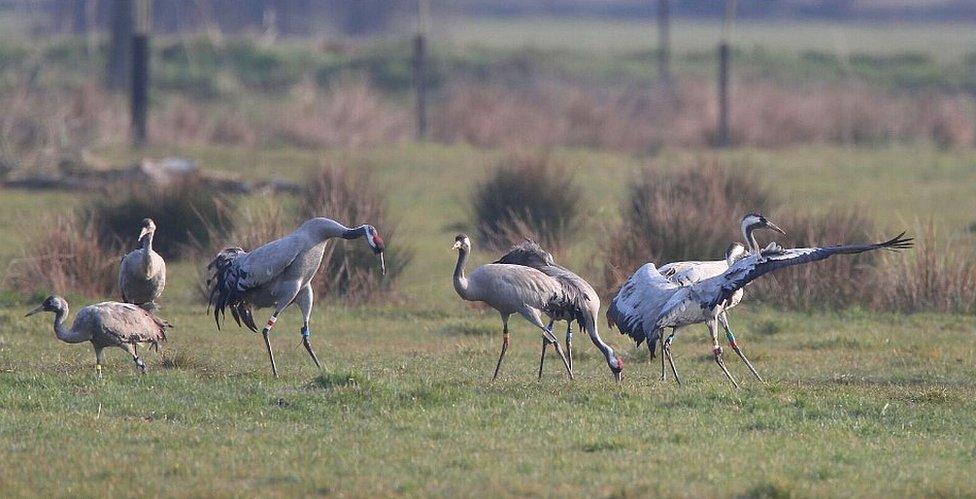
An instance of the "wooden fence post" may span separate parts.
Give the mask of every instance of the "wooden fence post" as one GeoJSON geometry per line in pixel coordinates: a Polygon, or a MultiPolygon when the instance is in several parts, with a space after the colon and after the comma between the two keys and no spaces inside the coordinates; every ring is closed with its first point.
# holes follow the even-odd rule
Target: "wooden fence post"
{"type": "Polygon", "coordinates": [[[418,17],[419,23],[418,32],[414,39],[413,48],[413,62],[414,82],[416,94],[416,110],[417,138],[421,140],[426,139],[428,135],[428,84],[427,37],[429,30],[430,5],[428,0],[418,0],[418,17]]]}
{"type": "Polygon", "coordinates": [[[671,57],[670,16],[670,4],[669,0],[658,0],[657,22],[658,26],[658,67],[659,77],[662,83],[668,88],[671,84],[671,76],[670,63],[671,57]]]}
{"type": "Polygon", "coordinates": [[[719,147],[727,147],[731,145],[729,91],[729,70],[730,48],[727,42],[724,41],[719,44],[719,65],[718,88],[719,111],[717,132],[715,144],[719,147]]]}
{"type": "Polygon", "coordinates": [[[730,119],[730,93],[729,88],[731,48],[731,34],[735,16],[736,6],[736,0],[725,0],[725,13],[723,25],[722,39],[719,46],[719,64],[718,87],[719,112],[715,145],[719,147],[728,147],[732,145],[730,119]]]}
{"type": "Polygon", "coordinates": [[[422,33],[418,33],[414,39],[414,77],[416,93],[416,107],[417,135],[418,139],[425,139],[428,134],[427,105],[427,80],[426,55],[427,47],[426,36],[422,33]]]}
{"type": "Polygon", "coordinates": [[[130,107],[131,117],[131,140],[134,147],[143,147],[147,140],[147,130],[149,87],[149,61],[150,57],[149,40],[151,17],[151,5],[150,0],[136,0],[136,8],[135,27],[132,38],[132,58],[131,101],[130,107]]]}

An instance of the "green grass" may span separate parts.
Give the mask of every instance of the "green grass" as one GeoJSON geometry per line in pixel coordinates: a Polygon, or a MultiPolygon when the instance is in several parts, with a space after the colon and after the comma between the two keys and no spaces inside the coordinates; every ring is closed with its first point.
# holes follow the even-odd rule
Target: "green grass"
{"type": "MultiPolygon", "coordinates": [[[[976,479],[969,470],[976,455],[976,318],[965,316],[879,314],[855,311],[820,314],[779,313],[751,303],[737,309],[732,320],[747,353],[772,384],[760,387],[732,354],[727,360],[744,389],[732,390],[710,358],[704,328],[685,330],[674,348],[685,386],[657,382],[659,365],[625,338],[603,328],[603,336],[626,356],[625,384],[615,387],[602,358],[583,335],[575,335],[577,381],[568,382],[555,356],[550,356],[542,381],[535,381],[540,337],[522,320],[513,321],[513,342],[498,382],[488,383],[500,345],[498,315],[462,303],[450,285],[453,234],[466,224],[466,194],[500,153],[455,146],[408,144],[363,151],[335,151],[326,153],[373,170],[401,221],[401,243],[416,252],[394,302],[364,308],[321,302],[313,315],[313,340],[325,367],[316,371],[299,344],[299,315],[286,310],[272,335],[283,377],[273,380],[259,336],[231,327],[219,333],[192,291],[198,262],[172,262],[163,314],[176,325],[161,355],[148,353],[149,374],[140,377],[122,350],[111,352],[103,379],[95,378],[91,348],[56,342],[48,317],[22,318],[33,305],[7,289],[0,301],[0,478],[5,495],[314,495],[678,495],[962,495],[976,493],[976,479]]],[[[974,214],[976,155],[917,147],[856,149],[814,146],[771,151],[741,150],[722,153],[739,168],[759,168],[775,191],[801,209],[842,206],[863,208],[890,231],[919,219],[939,218],[952,235],[965,235],[974,214]]],[[[597,278],[601,224],[615,221],[624,185],[645,160],[617,154],[564,150],[554,154],[584,185],[588,232],[567,258],[588,277],[597,278]]],[[[321,162],[321,153],[311,151],[157,147],[140,153],[110,146],[93,152],[112,163],[167,154],[191,155],[203,165],[248,176],[300,180],[321,162]]],[[[0,270],[19,254],[43,213],[64,210],[81,202],[77,196],[4,191],[0,201],[0,270]]],[[[665,150],[657,160],[669,166],[694,153],[665,150]]],[[[494,256],[476,248],[475,264],[494,256]]],[[[86,302],[69,294],[74,311],[86,302]]]]}
{"type": "MultiPolygon", "coordinates": [[[[926,53],[943,60],[956,59],[973,51],[976,35],[970,23],[842,23],[826,21],[770,21],[741,20],[736,23],[733,36],[736,45],[747,48],[763,47],[798,53],[811,50],[842,54],[856,52],[876,54],[893,54],[905,52],[926,53]]],[[[434,24],[434,39],[445,39],[456,45],[501,48],[531,47],[598,51],[602,52],[651,50],[657,45],[657,28],[654,18],[637,21],[615,20],[534,18],[512,19],[472,18],[448,18],[434,24]]],[[[677,20],[672,25],[672,45],[678,52],[712,50],[718,45],[722,30],[721,21],[677,20]]]]}

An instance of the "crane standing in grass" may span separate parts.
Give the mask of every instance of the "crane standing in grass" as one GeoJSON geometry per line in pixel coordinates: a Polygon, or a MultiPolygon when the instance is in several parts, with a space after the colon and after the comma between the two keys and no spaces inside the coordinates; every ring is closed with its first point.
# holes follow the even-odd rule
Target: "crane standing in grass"
{"type": "Polygon", "coordinates": [[[119,285],[124,302],[138,305],[151,311],[156,309],[156,301],[162,293],[166,282],[166,265],[164,260],[158,253],[153,250],[153,240],[156,229],[156,225],[152,219],[145,218],[138,239],[140,244],[139,248],[125,255],[121,261],[119,269],[119,285]]]}
{"type": "Polygon", "coordinates": [[[26,314],[30,316],[43,311],[55,313],[54,328],[57,339],[69,343],[92,342],[96,356],[96,371],[101,375],[103,359],[103,350],[107,347],[118,347],[127,351],[141,372],[145,373],[146,367],[137,350],[138,345],[149,345],[158,351],[159,343],[166,339],[165,329],[172,326],[147,310],[129,303],[107,302],[86,306],[78,312],[70,330],[64,326],[69,309],[67,301],[60,296],[52,295],[45,299],[41,305],[26,314]]]}
{"type": "Polygon", "coordinates": [[[897,250],[911,248],[912,240],[903,233],[890,240],[874,244],[840,245],[821,247],[784,249],[773,244],[762,250],[738,261],[723,273],[688,286],[682,286],[670,281],[660,273],[652,263],[645,264],[630,277],[613,299],[607,313],[608,321],[611,327],[617,326],[622,334],[627,334],[637,342],[646,341],[650,351],[666,327],[673,330],[663,344],[663,356],[667,358],[676,379],[680,383],[670,352],[670,344],[676,333],[685,326],[705,322],[712,338],[714,359],[730,381],[738,388],[737,383],[726,368],[721,356],[722,349],[717,340],[717,324],[719,315],[743,286],[767,273],[791,266],[822,260],[837,254],[855,254],[882,249],[897,250]]]}
{"type": "Polygon", "coordinates": [[[252,316],[253,308],[274,308],[273,312],[262,332],[274,376],[279,376],[269,338],[269,334],[281,312],[292,303],[297,304],[303,313],[302,343],[316,366],[321,367],[309,341],[309,321],[313,300],[313,293],[310,284],[321,263],[327,241],[334,238],[353,239],[364,238],[371,249],[379,258],[381,270],[385,275],[384,251],[385,245],[375,227],[365,224],[351,229],[331,219],[318,217],[308,220],[292,233],[248,252],[236,247],[222,250],[207,267],[211,273],[207,281],[210,306],[214,307],[214,318],[219,330],[220,319],[228,308],[239,326],[243,322],[251,331],[258,331],[252,316]]]}
{"type": "MultiPolygon", "coordinates": [[[[572,353],[572,324],[574,320],[582,330],[586,331],[594,345],[600,350],[616,380],[620,381],[622,377],[623,361],[610,346],[603,341],[597,330],[597,318],[599,314],[600,302],[599,296],[592,286],[578,275],[556,263],[552,255],[532,240],[528,240],[516,246],[494,263],[522,265],[536,269],[557,280],[562,288],[566,299],[555,307],[551,307],[545,311],[551,317],[547,329],[551,330],[555,321],[567,321],[566,339],[566,355],[570,368],[573,368],[572,353]]],[[[539,377],[541,378],[548,342],[543,337],[539,371],[539,377]]]]}
{"type": "Polygon", "coordinates": [[[542,320],[542,314],[549,310],[560,308],[569,301],[563,289],[557,280],[531,267],[520,265],[494,263],[480,266],[466,276],[464,268],[471,250],[470,239],[464,233],[456,236],[453,248],[458,251],[458,258],[453,277],[454,288],[461,298],[468,301],[482,301],[500,313],[503,324],[503,341],[501,350],[492,379],[497,379],[502,361],[509,345],[508,321],[512,314],[517,313],[542,331],[543,341],[554,345],[565,367],[569,377],[573,379],[572,370],[558,341],[542,320]]]}
{"type": "MultiPolygon", "coordinates": [[[[685,286],[691,285],[706,279],[720,275],[731,267],[734,263],[750,254],[758,254],[760,249],[755,236],[755,231],[763,229],[771,230],[786,236],[786,232],[760,214],[750,213],[743,217],[740,223],[740,229],[748,247],[748,251],[741,243],[737,242],[732,243],[727,250],[725,259],[713,261],[697,261],[675,262],[662,266],[658,271],[672,282],[685,286]]],[[[754,375],[761,382],[765,382],[752,364],[741,350],[732,331],[728,321],[727,312],[739,304],[743,298],[744,290],[739,288],[719,314],[718,319],[726,334],[726,338],[729,344],[754,375]]],[[[662,381],[666,379],[665,358],[662,352],[661,377],[662,381]]],[[[662,351],[664,339],[661,335],[662,351]]]]}

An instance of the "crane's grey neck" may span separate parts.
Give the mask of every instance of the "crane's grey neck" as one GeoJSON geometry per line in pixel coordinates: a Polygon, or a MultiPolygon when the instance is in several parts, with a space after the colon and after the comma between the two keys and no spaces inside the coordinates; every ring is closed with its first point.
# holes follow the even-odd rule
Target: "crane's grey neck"
{"type": "Polygon", "coordinates": [[[349,229],[350,228],[346,228],[340,236],[348,240],[355,239],[367,236],[367,226],[368,225],[364,224],[357,227],[349,229]]]}
{"type": "Polygon", "coordinates": [[[347,239],[353,239],[360,236],[352,236],[353,232],[361,228],[351,229],[336,221],[322,217],[317,217],[308,220],[299,227],[298,231],[307,233],[309,238],[322,242],[332,238],[339,237],[347,239]]]}
{"type": "Polygon", "coordinates": [[[748,246],[749,252],[753,254],[758,253],[760,250],[759,245],[755,237],[755,230],[760,228],[763,226],[759,223],[749,224],[743,221],[741,228],[743,236],[748,246]]]}
{"type": "Polygon", "coordinates": [[[468,251],[463,247],[458,249],[458,258],[453,277],[453,281],[456,292],[463,298],[468,299],[468,281],[464,274],[464,267],[468,258],[468,251]]]}
{"type": "Polygon", "coordinates": [[[147,279],[151,272],[153,247],[152,247],[154,232],[148,232],[141,240],[142,244],[141,251],[142,255],[141,266],[140,270],[147,279]]]}
{"type": "Polygon", "coordinates": [[[141,247],[143,252],[147,254],[152,251],[152,247],[154,234],[154,230],[146,233],[142,238],[140,242],[141,242],[141,247]]]}
{"type": "Polygon", "coordinates": [[[616,367],[615,364],[616,355],[613,349],[609,345],[604,342],[598,333],[595,321],[592,321],[592,324],[587,324],[586,330],[592,341],[605,357],[608,364],[612,368],[616,367]]]}
{"type": "Polygon", "coordinates": [[[64,325],[68,314],[68,309],[66,305],[65,306],[54,311],[55,316],[54,321],[54,329],[56,336],[58,339],[67,343],[78,343],[92,339],[89,335],[77,333],[71,329],[66,328],[64,325]]]}

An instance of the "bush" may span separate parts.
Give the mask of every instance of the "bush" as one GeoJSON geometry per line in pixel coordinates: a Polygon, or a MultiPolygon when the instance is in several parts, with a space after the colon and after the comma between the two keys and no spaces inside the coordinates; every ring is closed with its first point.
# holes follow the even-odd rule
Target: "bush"
{"type": "Polygon", "coordinates": [[[386,243],[386,277],[382,276],[379,271],[377,258],[363,240],[349,241],[338,239],[328,246],[317,276],[311,283],[317,296],[333,296],[349,302],[370,301],[389,292],[392,285],[412,259],[410,251],[396,245],[397,224],[388,214],[384,195],[373,183],[367,170],[342,167],[328,163],[312,178],[307,181],[300,209],[302,219],[321,216],[330,218],[352,227],[367,223],[376,227],[386,243]]]}
{"type": "Polygon", "coordinates": [[[106,246],[99,243],[95,227],[76,216],[66,216],[62,215],[40,222],[41,232],[29,244],[25,256],[13,262],[3,284],[5,288],[14,289],[24,294],[35,294],[40,295],[77,293],[92,298],[105,298],[119,295],[117,289],[118,267],[122,251],[119,242],[106,246]]]}
{"type": "Polygon", "coordinates": [[[698,161],[667,174],[659,165],[645,168],[633,182],[622,212],[623,223],[608,237],[607,252],[607,263],[604,283],[608,290],[616,288],[639,266],[649,261],[657,262],[659,266],[672,261],[721,259],[730,242],[740,239],[739,221],[747,212],[767,212],[774,204],[756,176],[749,171],[711,161],[698,161]]]}
{"type": "Polygon", "coordinates": [[[548,154],[516,154],[508,157],[497,164],[489,178],[476,186],[473,196],[473,221],[481,238],[489,247],[504,248],[527,237],[537,240],[546,247],[558,249],[578,227],[580,216],[581,190],[567,170],[554,162],[548,154]]]}
{"type": "MultiPolygon", "coordinates": [[[[873,276],[877,273],[879,253],[873,252],[860,255],[841,256],[810,264],[796,266],[772,273],[758,280],[749,288],[748,295],[769,304],[791,309],[810,309],[843,308],[854,304],[870,306],[873,294],[873,276]]],[[[776,215],[776,223],[787,231],[788,236],[778,236],[783,247],[803,247],[873,242],[879,235],[870,220],[854,212],[831,211],[822,215],[790,214],[785,210],[776,215]]]]}
{"type": "Polygon", "coordinates": [[[908,312],[930,311],[948,313],[976,313],[976,264],[972,250],[967,244],[959,244],[940,234],[932,222],[918,228],[915,232],[920,235],[911,254],[885,253],[880,256],[881,264],[874,283],[875,308],[908,312]]]}
{"type": "Polygon", "coordinates": [[[151,218],[156,222],[157,230],[154,240],[154,249],[167,259],[176,259],[193,254],[192,246],[209,247],[213,232],[212,227],[222,227],[225,232],[233,229],[233,221],[229,214],[232,210],[227,207],[228,200],[216,195],[201,182],[192,178],[165,186],[132,186],[122,189],[117,195],[96,199],[85,208],[85,218],[95,227],[100,243],[107,249],[116,241],[125,241],[127,247],[131,247],[144,218],[151,218]]]}
{"type": "MultiPolygon", "coordinates": [[[[608,291],[616,289],[637,267],[649,261],[661,265],[675,261],[721,259],[730,242],[741,239],[739,224],[742,216],[751,211],[773,212],[770,218],[787,231],[788,236],[776,236],[783,247],[799,247],[872,242],[879,237],[871,221],[854,212],[831,211],[824,214],[796,214],[777,203],[751,173],[711,162],[700,162],[668,174],[655,167],[645,169],[632,187],[622,213],[623,223],[608,236],[604,285],[608,291]]],[[[931,234],[912,259],[900,254],[871,253],[832,258],[825,261],[792,267],[763,277],[749,287],[747,298],[788,309],[818,309],[857,306],[910,312],[922,310],[947,311],[967,311],[976,308],[976,265],[969,262],[967,251],[936,248],[931,234]]]]}

